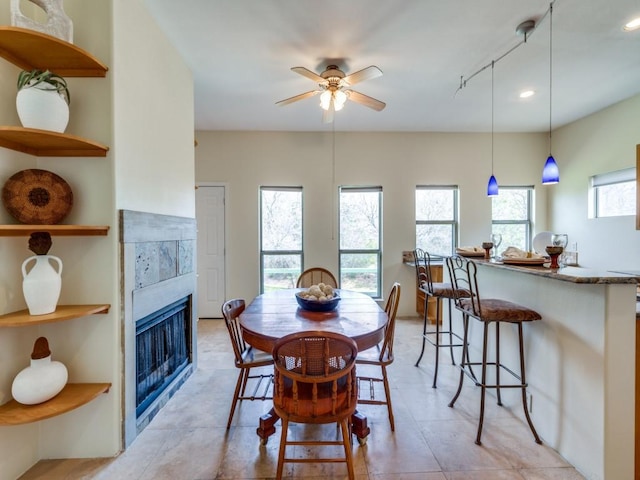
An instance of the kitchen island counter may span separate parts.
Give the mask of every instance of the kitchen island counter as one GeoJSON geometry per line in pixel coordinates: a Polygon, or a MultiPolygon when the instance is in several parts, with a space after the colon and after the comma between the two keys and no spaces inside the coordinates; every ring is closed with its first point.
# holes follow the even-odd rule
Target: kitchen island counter
{"type": "MultiPolygon", "coordinates": [[[[542,320],[524,326],[529,408],[533,422],[544,443],[554,448],[587,478],[593,480],[637,478],[634,473],[636,329],[636,290],[638,277],[615,272],[599,271],[576,267],[565,267],[556,271],[540,266],[507,265],[483,259],[473,259],[478,266],[478,282],[482,298],[499,298],[512,301],[535,310],[542,316],[542,320]]],[[[517,344],[516,331],[505,326],[501,330],[501,355],[510,365],[517,365],[517,355],[512,346],[517,344]]],[[[512,390],[503,393],[503,404],[524,420],[518,393],[512,390]]],[[[482,330],[480,322],[471,322],[470,327],[472,356],[478,356],[482,330]]]]}
{"type": "Polygon", "coordinates": [[[554,269],[543,266],[505,264],[499,261],[479,259],[473,259],[477,264],[485,265],[532,275],[563,281],[575,283],[602,284],[637,284],[640,280],[640,276],[620,272],[599,270],[570,266],[554,269]]]}

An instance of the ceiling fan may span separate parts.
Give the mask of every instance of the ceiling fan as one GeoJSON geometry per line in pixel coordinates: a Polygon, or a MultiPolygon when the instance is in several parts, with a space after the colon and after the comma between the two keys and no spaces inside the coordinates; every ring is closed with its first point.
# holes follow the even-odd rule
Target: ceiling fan
{"type": "Polygon", "coordinates": [[[382,76],[383,72],[376,66],[370,66],[346,76],[336,65],[329,65],[321,74],[317,74],[304,67],[293,67],[291,70],[316,82],[319,88],[276,102],[276,105],[285,105],[320,94],[320,104],[323,111],[323,123],[329,123],[333,121],[334,112],[342,109],[346,100],[350,100],[378,111],[384,110],[386,103],[348,88],[362,81],[382,76]]]}

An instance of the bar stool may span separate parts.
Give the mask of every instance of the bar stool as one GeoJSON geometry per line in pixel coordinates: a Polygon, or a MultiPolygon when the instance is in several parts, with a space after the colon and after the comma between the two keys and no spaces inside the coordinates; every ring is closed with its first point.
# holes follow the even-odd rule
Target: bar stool
{"type": "Polygon", "coordinates": [[[526,399],[526,390],[527,386],[524,357],[523,334],[523,323],[542,319],[538,313],[526,307],[502,299],[481,299],[479,294],[476,274],[477,266],[473,261],[457,256],[447,258],[447,265],[454,288],[454,292],[461,291],[470,291],[470,297],[455,295],[454,300],[456,308],[463,313],[464,334],[462,359],[460,364],[461,372],[457,391],[448,406],[453,407],[461,391],[465,374],[470,377],[481,390],[480,412],[477,435],[475,443],[481,445],[486,388],[495,388],[497,395],[497,404],[502,406],[501,396],[500,392],[502,388],[517,388],[521,390],[523,410],[528,424],[537,444],[542,443],[529,416],[526,399]],[[501,323],[510,323],[517,326],[519,346],[520,374],[518,374],[500,362],[500,327],[501,323]],[[470,316],[483,323],[483,335],[482,362],[470,362],[468,348],[468,330],[470,316]],[[487,360],[489,325],[495,322],[495,361],[491,362],[487,360]],[[502,369],[517,379],[517,383],[502,385],[500,375],[502,369]],[[496,383],[492,384],[487,384],[487,366],[495,366],[496,383]],[[471,367],[481,365],[482,373],[479,381],[475,375],[471,367]]]}
{"type": "MultiPolygon", "coordinates": [[[[431,256],[427,251],[417,248],[414,252],[418,289],[425,294],[424,308],[422,342],[421,352],[415,364],[417,368],[424,354],[426,341],[435,346],[435,364],[432,388],[437,388],[437,380],[440,348],[449,348],[452,365],[456,365],[453,353],[453,347],[463,347],[463,338],[452,330],[452,312],[451,303],[455,296],[451,283],[433,282],[431,271],[431,256]],[[435,330],[428,330],[428,298],[436,298],[436,311],[435,330]],[[447,330],[441,330],[441,302],[443,298],[448,300],[449,325],[447,330]],[[448,342],[443,343],[441,338],[448,334],[448,342]]],[[[460,292],[460,296],[468,296],[467,292],[460,292]]]]}

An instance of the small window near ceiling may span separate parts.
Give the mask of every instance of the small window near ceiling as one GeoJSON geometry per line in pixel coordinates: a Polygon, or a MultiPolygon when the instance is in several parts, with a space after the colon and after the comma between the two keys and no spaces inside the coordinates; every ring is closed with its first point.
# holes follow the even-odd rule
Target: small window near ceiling
{"type": "Polygon", "coordinates": [[[531,250],[531,235],[533,219],[533,198],[534,190],[533,186],[504,186],[500,185],[499,195],[492,197],[492,233],[503,235],[499,249],[500,253],[511,246],[527,251],[531,250]]]}
{"type": "Polygon", "coordinates": [[[636,168],[629,168],[597,175],[590,177],[590,218],[636,215],[636,168]]]}
{"type": "Polygon", "coordinates": [[[303,259],[303,222],[302,187],[260,187],[260,267],[261,273],[260,292],[295,287],[296,281],[302,271],[303,259]]]}
{"type": "Polygon", "coordinates": [[[457,245],[458,229],[458,186],[422,186],[416,186],[415,199],[416,237],[415,243],[416,247],[426,251],[433,257],[450,255],[454,252],[457,245]]]}

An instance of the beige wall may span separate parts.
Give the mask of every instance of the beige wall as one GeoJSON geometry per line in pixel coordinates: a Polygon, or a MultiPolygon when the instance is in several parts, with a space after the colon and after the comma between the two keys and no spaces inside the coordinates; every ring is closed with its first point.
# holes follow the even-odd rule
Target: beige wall
{"type": "Polygon", "coordinates": [[[177,53],[149,15],[141,0],[134,1],[115,1],[114,35],[115,41],[114,72],[114,116],[117,120],[114,125],[116,158],[115,167],[117,183],[116,208],[187,217],[195,217],[194,172],[194,106],[192,76],[177,53]]]}
{"type": "MultiPolygon", "coordinates": [[[[259,266],[258,249],[258,190],[261,185],[301,185],[304,189],[305,266],[323,265],[337,272],[337,249],[335,192],[339,185],[382,185],[384,207],[383,270],[384,292],[388,291],[395,280],[413,288],[415,279],[413,270],[401,263],[402,250],[412,250],[415,246],[414,190],[418,184],[456,184],[460,186],[460,244],[477,245],[490,235],[491,203],[486,194],[486,185],[490,171],[490,136],[486,134],[388,133],[336,133],[335,186],[332,179],[332,137],[330,132],[302,133],[278,132],[198,132],[197,137],[199,144],[196,150],[196,178],[199,183],[220,182],[227,186],[226,264],[227,278],[227,298],[238,297],[252,299],[258,291],[259,266]]],[[[536,190],[536,230],[545,230],[546,191],[540,184],[541,169],[546,158],[546,136],[542,134],[502,134],[495,137],[495,174],[502,185],[534,185],[536,190]]],[[[401,298],[400,315],[415,314],[415,300],[409,287],[401,298]]]]}
{"type": "MultiPolygon", "coordinates": [[[[121,374],[123,370],[120,328],[119,254],[117,208],[194,217],[193,128],[193,90],[190,72],[156,26],[140,0],[66,0],[64,7],[74,23],[74,43],[94,55],[109,67],[106,78],[68,78],[72,94],[71,119],[66,132],[100,142],[111,147],[106,158],[37,158],[0,148],[0,183],[22,168],[41,168],[55,172],[68,181],[74,193],[74,208],[64,223],[106,225],[111,227],[107,237],[54,237],[50,253],[63,258],[61,303],[110,303],[110,313],[43,326],[0,330],[0,404],[9,400],[12,380],[28,363],[34,340],[41,335],[48,337],[54,359],[66,364],[72,382],[113,382],[109,393],[76,410],[48,420],[15,427],[0,427],[0,478],[14,479],[42,458],[110,457],[121,450],[121,374]]],[[[0,314],[25,308],[21,287],[20,264],[32,254],[27,248],[27,237],[0,238],[0,314]]],[[[0,59],[0,85],[6,92],[0,99],[0,125],[20,125],[15,108],[15,83],[19,69],[0,59]]],[[[0,24],[10,25],[8,7],[0,10],[0,24]]],[[[0,223],[16,223],[1,208],[0,223]]]]}
{"type": "Polygon", "coordinates": [[[640,270],[640,232],[635,229],[635,216],[593,219],[588,218],[587,202],[589,191],[589,176],[636,166],[636,145],[640,143],[640,94],[567,126],[555,132],[553,152],[560,168],[560,183],[551,189],[549,218],[551,229],[568,233],[569,242],[577,241],[580,263],[595,268],[640,270]]]}

